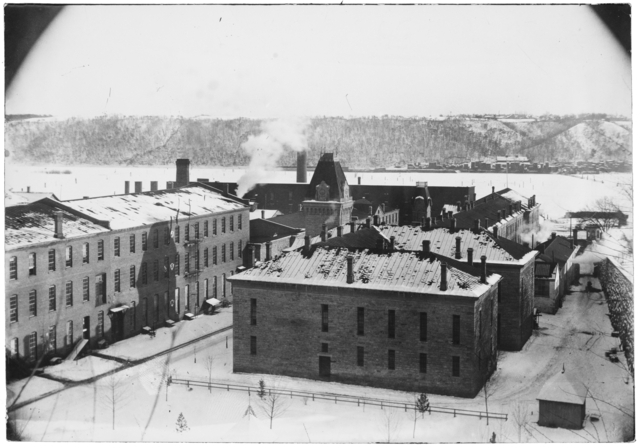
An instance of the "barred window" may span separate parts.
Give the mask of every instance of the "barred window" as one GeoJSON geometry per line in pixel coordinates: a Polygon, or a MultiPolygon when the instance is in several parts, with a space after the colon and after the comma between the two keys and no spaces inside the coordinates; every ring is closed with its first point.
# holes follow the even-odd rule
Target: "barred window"
{"type": "Polygon", "coordinates": [[[226,219],[227,218],[223,217],[221,219],[221,233],[226,233],[226,219]]]}
{"type": "Polygon", "coordinates": [[[29,294],[29,316],[32,317],[37,316],[37,294],[36,290],[31,290],[29,294]]]}
{"type": "Polygon", "coordinates": [[[419,326],[420,328],[419,333],[419,337],[420,341],[424,342],[427,341],[427,313],[425,312],[421,312],[420,315],[420,322],[419,326]]]}
{"type": "Polygon", "coordinates": [[[10,321],[11,323],[18,322],[18,296],[13,294],[10,298],[10,321]]]}
{"type": "Polygon", "coordinates": [[[177,277],[180,273],[180,254],[175,254],[175,268],[174,266],[175,271],[174,272],[177,277]]]}
{"type": "Polygon", "coordinates": [[[208,233],[208,221],[204,221],[204,226],[203,233],[205,238],[209,236],[208,233]]]}
{"type": "Polygon", "coordinates": [[[395,350],[388,350],[388,370],[395,370],[395,350]]]}
{"type": "Polygon", "coordinates": [[[89,243],[84,243],[82,246],[82,260],[83,264],[85,264],[89,263],[89,243]]]}
{"type": "Polygon", "coordinates": [[[199,223],[195,223],[194,226],[194,237],[196,240],[199,239],[200,235],[199,234],[199,223]]]}
{"type": "Polygon", "coordinates": [[[147,283],[147,263],[145,262],[143,262],[141,266],[141,274],[142,278],[141,281],[143,285],[146,285],[147,283]]]}
{"type": "Polygon", "coordinates": [[[238,245],[238,258],[242,260],[243,250],[242,240],[239,240],[238,245]]]}
{"type": "Polygon", "coordinates": [[[226,262],[226,245],[224,244],[222,244],[221,249],[222,250],[221,255],[221,260],[223,263],[226,262]]]}
{"type": "Polygon", "coordinates": [[[114,290],[115,292],[119,292],[121,291],[120,284],[120,270],[118,269],[117,268],[114,272],[114,290]]]}
{"type": "Polygon", "coordinates": [[[238,215],[238,229],[241,230],[242,228],[242,215],[238,215]]]}
{"type": "Polygon", "coordinates": [[[217,265],[218,260],[217,253],[217,246],[215,246],[213,247],[212,256],[212,261],[213,265],[217,265]]]}
{"type": "Polygon", "coordinates": [[[209,265],[208,255],[209,253],[208,248],[204,248],[203,258],[204,266],[204,267],[208,267],[209,265]]]}
{"type": "Polygon", "coordinates": [[[212,222],[212,235],[217,235],[217,219],[214,218],[212,222]]]}
{"type": "Polygon", "coordinates": [[[153,279],[154,281],[158,281],[159,279],[159,264],[158,260],[154,260],[153,265],[153,279]]]}
{"type": "Polygon", "coordinates": [[[85,277],[84,279],[83,277],[83,302],[89,301],[90,300],[89,277],[85,277]]]}
{"type": "Polygon", "coordinates": [[[250,354],[252,355],[256,355],[257,353],[257,340],[256,336],[250,336],[250,354]]]}
{"type": "Polygon", "coordinates": [[[364,335],[364,317],[365,311],[364,307],[358,307],[357,310],[357,335],[364,335]]]}
{"type": "Polygon", "coordinates": [[[185,253],[184,260],[185,260],[185,264],[184,269],[185,275],[189,273],[190,269],[190,260],[189,253],[185,253]]]}
{"type": "Polygon", "coordinates": [[[67,246],[66,248],[65,255],[65,263],[66,267],[72,267],[73,265],[73,250],[71,246],[67,246]]]}
{"type": "Polygon", "coordinates": [[[103,338],[104,336],[104,311],[99,311],[98,314],[98,323],[97,334],[98,338],[103,338]]]}
{"type": "Polygon", "coordinates": [[[135,243],[135,234],[131,234],[130,237],[130,253],[135,253],[136,244],[135,243]]]}
{"type": "Polygon", "coordinates": [[[29,276],[33,276],[36,275],[36,254],[31,252],[28,256],[29,276]]]}
{"type": "Polygon", "coordinates": [[[324,332],[328,332],[329,325],[328,314],[328,305],[322,303],[321,308],[321,314],[322,320],[321,331],[324,332]]]}
{"type": "Polygon", "coordinates": [[[97,257],[99,261],[104,260],[104,244],[103,240],[99,240],[97,244],[97,257]]]}
{"type": "Polygon", "coordinates": [[[132,265],[131,264],[129,273],[130,273],[129,277],[130,281],[130,288],[135,288],[135,265],[132,265]]]}
{"type": "Polygon", "coordinates": [[[114,255],[115,257],[119,257],[120,255],[120,239],[119,237],[115,237],[114,240],[114,255]]]}
{"type": "Polygon", "coordinates": [[[458,356],[453,356],[452,359],[452,376],[457,377],[461,376],[460,375],[460,357],[458,356]]]}
{"type": "Polygon", "coordinates": [[[17,273],[17,257],[14,256],[10,258],[10,279],[16,279],[18,278],[17,273]]]}
{"type": "Polygon", "coordinates": [[[73,345],[73,322],[74,321],[70,320],[67,323],[67,328],[66,343],[68,346],[73,345]]]}
{"type": "Polygon", "coordinates": [[[229,218],[229,231],[232,232],[234,231],[234,218],[235,217],[231,216],[229,218]]]}
{"type": "Polygon", "coordinates": [[[256,318],[257,299],[251,297],[250,302],[250,325],[255,326],[257,321],[256,318]]]}
{"type": "Polygon", "coordinates": [[[395,310],[388,310],[388,338],[395,338],[395,310]]]}
{"type": "Polygon", "coordinates": [[[50,249],[48,252],[48,270],[51,271],[55,271],[56,269],[56,253],[55,249],[50,249]]]}
{"type": "Polygon", "coordinates": [[[180,226],[176,226],[175,228],[174,237],[174,241],[177,243],[181,242],[180,241],[180,226]]]}
{"type": "Polygon", "coordinates": [[[186,224],[185,226],[184,237],[185,242],[191,241],[190,240],[190,225],[186,224]]]}
{"type": "Polygon", "coordinates": [[[69,307],[73,306],[73,282],[71,281],[67,281],[65,286],[66,288],[66,296],[65,294],[66,300],[66,306],[69,307]]]}
{"type": "Polygon", "coordinates": [[[234,243],[232,242],[230,242],[230,251],[229,249],[230,260],[234,260],[234,243]]]}
{"type": "Polygon", "coordinates": [[[195,268],[197,272],[200,268],[200,252],[201,251],[197,250],[194,255],[195,255],[195,268]]]}
{"type": "Polygon", "coordinates": [[[49,311],[56,311],[56,305],[57,301],[56,292],[56,287],[55,285],[51,285],[50,287],[49,285],[49,311]]]}
{"type": "Polygon", "coordinates": [[[37,332],[32,332],[29,339],[29,358],[31,363],[35,363],[37,359],[37,332]]]}
{"type": "MultiPolygon", "coordinates": [[[[143,232],[142,235],[142,251],[146,251],[147,249],[147,232],[143,232]]],[[[156,234],[156,241],[157,239],[157,229],[155,230],[156,234]]]]}

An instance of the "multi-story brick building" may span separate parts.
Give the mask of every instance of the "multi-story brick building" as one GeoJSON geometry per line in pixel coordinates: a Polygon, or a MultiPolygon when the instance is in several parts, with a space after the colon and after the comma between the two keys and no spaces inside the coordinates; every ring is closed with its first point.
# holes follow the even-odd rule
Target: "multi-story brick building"
{"type": "Polygon", "coordinates": [[[499,275],[486,276],[483,270],[427,251],[422,252],[357,250],[311,246],[307,237],[305,247],[281,255],[271,261],[258,263],[254,267],[231,278],[234,288],[234,371],[266,373],[327,380],[378,387],[470,397],[475,396],[496,367],[497,302],[499,275]]]}
{"type": "Polygon", "coordinates": [[[114,342],[139,333],[144,326],[156,327],[168,320],[179,320],[187,313],[200,313],[208,297],[230,298],[231,290],[227,280],[243,262],[244,248],[249,240],[249,206],[242,200],[202,185],[192,184],[184,188],[59,202],[47,198],[28,205],[6,208],[5,256],[6,330],[6,344],[12,356],[32,364],[41,356],[67,355],[83,339],[94,347],[100,341],[114,342]]]}
{"type": "Polygon", "coordinates": [[[520,350],[532,334],[533,326],[535,256],[537,252],[482,229],[477,220],[473,229],[443,228],[426,228],[410,226],[371,226],[353,233],[345,234],[340,238],[334,238],[318,243],[320,246],[386,250],[405,250],[418,252],[423,250],[423,241],[429,241],[430,251],[454,259],[464,259],[476,266],[480,264],[482,256],[486,256],[486,264],[488,272],[501,275],[504,279],[500,282],[499,289],[497,319],[497,339],[499,348],[505,350],[520,350]]]}

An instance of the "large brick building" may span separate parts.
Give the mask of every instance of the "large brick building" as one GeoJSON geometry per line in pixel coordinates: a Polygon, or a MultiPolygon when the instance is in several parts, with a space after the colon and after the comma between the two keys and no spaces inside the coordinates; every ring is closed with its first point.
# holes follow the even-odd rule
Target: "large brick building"
{"type": "Polygon", "coordinates": [[[499,274],[486,276],[481,269],[429,252],[358,250],[312,246],[308,243],[305,247],[281,255],[271,261],[258,263],[254,267],[231,278],[234,289],[234,371],[263,373],[320,379],[378,387],[470,397],[474,397],[495,369],[499,274]]]}
{"type": "Polygon", "coordinates": [[[243,263],[243,251],[249,240],[249,206],[244,201],[203,185],[192,184],[184,188],[59,202],[46,198],[28,205],[6,208],[5,254],[6,346],[11,356],[32,365],[41,357],[64,356],[84,339],[93,347],[100,341],[114,342],[139,333],[142,327],[163,325],[166,320],[179,320],[187,313],[199,313],[204,307],[205,299],[230,297],[231,289],[226,279],[243,263]]]}
{"type": "Polygon", "coordinates": [[[535,256],[537,252],[480,228],[478,220],[473,229],[446,228],[431,228],[412,226],[371,226],[353,233],[345,234],[340,238],[333,238],[317,244],[328,247],[344,247],[353,249],[376,248],[382,250],[391,248],[416,252],[423,251],[423,241],[429,241],[430,251],[454,259],[465,259],[477,267],[481,262],[481,257],[486,256],[487,272],[500,274],[503,278],[499,286],[499,302],[497,318],[497,339],[499,348],[505,350],[520,350],[532,334],[533,326],[535,256]]]}

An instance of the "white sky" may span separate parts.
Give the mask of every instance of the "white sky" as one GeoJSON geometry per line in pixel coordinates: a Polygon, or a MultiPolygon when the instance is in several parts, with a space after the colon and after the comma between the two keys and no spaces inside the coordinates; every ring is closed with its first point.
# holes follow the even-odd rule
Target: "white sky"
{"type": "Polygon", "coordinates": [[[6,112],[85,116],[108,114],[196,116],[202,114],[216,117],[349,116],[390,115],[414,116],[466,113],[565,113],[599,112],[631,115],[631,62],[589,8],[577,5],[557,6],[433,6],[163,6],[68,6],[49,27],[27,59],[6,95],[6,112]]]}

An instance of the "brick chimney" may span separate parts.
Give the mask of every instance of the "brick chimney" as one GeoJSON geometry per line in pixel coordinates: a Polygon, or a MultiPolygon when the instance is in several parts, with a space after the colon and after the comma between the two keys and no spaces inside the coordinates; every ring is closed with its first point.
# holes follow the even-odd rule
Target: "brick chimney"
{"type": "Polygon", "coordinates": [[[459,201],[457,201],[457,210],[458,212],[461,211],[461,202],[459,201]]]}
{"type": "Polygon", "coordinates": [[[481,281],[482,283],[486,283],[487,274],[486,267],[486,261],[487,257],[484,255],[482,256],[481,257],[481,281]]]}
{"type": "Polygon", "coordinates": [[[510,204],[508,206],[509,215],[512,215],[513,213],[513,206],[514,205],[510,204]]]}
{"type": "Polygon", "coordinates": [[[362,177],[358,176],[358,185],[362,184],[361,183],[361,178],[362,177]]]}
{"type": "Polygon", "coordinates": [[[27,193],[30,193],[30,186],[25,187],[27,188],[27,193]]]}
{"type": "Polygon", "coordinates": [[[247,248],[247,268],[251,268],[254,267],[255,261],[255,249],[253,245],[248,245],[247,248]]]}
{"type": "Polygon", "coordinates": [[[265,245],[266,251],[265,261],[267,261],[271,260],[271,256],[272,256],[271,252],[272,244],[269,240],[265,245]]]}
{"type": "Polygon", "coordinates": [[[501,210],[499,210],[495,213],[497,213],[497,221],[501,221],[502,219],[502,215],[501,210]]]}
{"type": "Polygon", "coordinates": [[[125,194],[129,194],[130,192],[130,183],[129,181],[125,181],[125,194]]]}
{"type": "Polygon", "coordinates": [[[474,252],[473,248],[468,248],[467,250],[468,254],[468,258],[467,260],[468,264],[472,266],[473,264],[473,252],[474,252]]]}
{"type": "Polygon", "coordinates": [[[390,251],[394,251],[395,249],[395,236],[391,236],[389,239],[390,240],[389,247],[390,251]]]}
{"type": "MultiPolygon", "coordinates": [[[[556,232],[552,232],[551,234],[551,238],[549,239],[553,240],[555,239],[557,235],[556,232]]],[[[577,229],[574,229],[574,235],[577,235],[577,229]]]]}
{"type": "Polygon", "coordinates": [[[485,218],[485,223],[484,227],[485,229],[489,229],[489,218],[485,218]]]}
{"type": "Polygon", "coordinates": [[[493,232],[494,238],[497,238],[498,236],[498,226],[494,226],[493,228],[493,232]]]}
{"type": "Polygon", "coordinates": [[[265,219],[265,210],[261,210],[261,219],[265,219]]]}
{"type": "Polygon", "coordinates": [[[441,279],[440,290],[442,291],[446,291],[447,289],[447,264],[443,262],[441,262],[441,279]]]}
{"type": "Polygon", "coordinates": [[[479,232],[480,228],[480,219],[476,219],[475,221],[474,219],[474,230],[477,234],[479,232]]]}
{"type": "Polygon", "coordinates": [[[455,239],[456,243],[455,258],[457,259],[461,259],[461,239],[463,239],[459,236],[458,235],[455,239]]]}
{"type": "Polygon", "coordinates": [[[327,226],[326,224],[322,224],[322,230],[320,234],[322,243],[323,242],[326,242],[327,238],[327,226]]]}
{"type": "Polygon", "coordinates": [[[311,239],[310,236],[306,235],[304,238],[304,247],[305,251],[309,251],[311,246],[310,239],[311,239]]]}
{"type": "Polygon", "coordinates": [[[573,240],[574,244],[577,244],[578,238],[578,230],[579,229],[575,228],[573,230],[573,240]]]}
{"type": "Polygon", "coordinates": [[[351,285],[354,281],[353,266],[353,256],[348,254],[347,259],[347,283],[351,285]]]}
{"type": "Polygon", "coordinates": [[[450,221],[453,217],[453,211],[449,211],[448,214],[448,218],[450,221]]]}
{"type": "Polygon", "coordinates": [[[425,220],[425,226],[426,230],[431,230],[432,222],[430,217],[427,217],[425,220]]]}
{"type": "Polygon", "coordinates": [[[185,186],[189,184],[189,171],[190,159],[176,159],[176,177],[175,188],[185,186]]]}
{"type": "Polygon", "coordinates": [[[60,239],[64,238],[63,225],[63,212],[61,211],[55,211],[54,213],[54,217],[55,223],[54,221],[55,229],[54,238],[56,238],[60,239]]]}
{"type": "Polygon", "coordinates": [[[429,255],[431,251],[430,250],[430,240],[423,240],[422,242],[423,254],[425,255],[429,255]]]}
{"type": "Polygon", "coordinates": [[[356,224],[357,218],[356,217],[352,217],[350,224],[350,232],[353,233],[354,233],[356,228],[356,224]]]}

